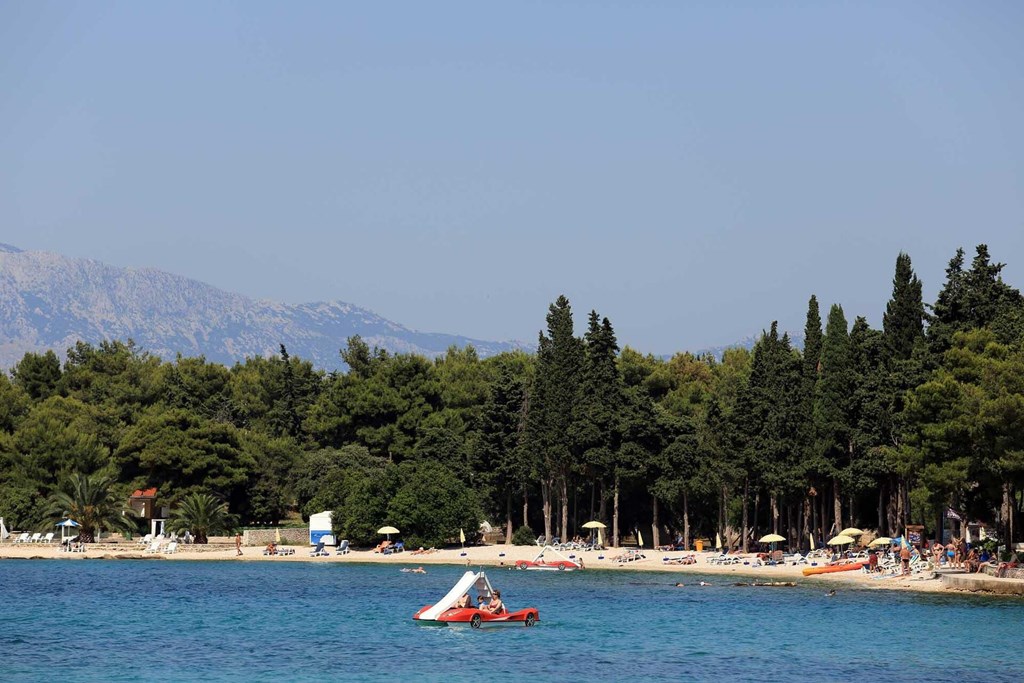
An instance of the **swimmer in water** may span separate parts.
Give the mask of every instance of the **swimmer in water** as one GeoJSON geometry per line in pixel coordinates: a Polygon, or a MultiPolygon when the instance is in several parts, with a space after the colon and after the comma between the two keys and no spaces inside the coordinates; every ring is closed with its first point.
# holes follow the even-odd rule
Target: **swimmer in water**
{"type": "Polygon", "coordinates": [[[836,595],[836,588],[835,590],[834,588],[829,590],[829,591],[826,595],[826,597],[832,597],[836,595]]]}

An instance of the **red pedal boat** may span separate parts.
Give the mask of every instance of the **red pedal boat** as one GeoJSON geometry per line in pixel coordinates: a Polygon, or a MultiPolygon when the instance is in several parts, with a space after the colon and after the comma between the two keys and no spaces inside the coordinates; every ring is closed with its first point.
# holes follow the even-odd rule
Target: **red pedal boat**
{"type": "Polygon", "coordinates": [[[473,628],[505,626],[531,627],[539,621],[539,614],[536,608],[528,608],[513,612],[504,611],[497,613],[472,607],[455,607],[459,600],[473,589],[488,602],[494,592],[484,572],[474,572],[470,571],[465,573],[456,585],[437,603],[423,607],[412,616],[414,620],[422,624],[446,626],[469,626],[473,628]]]}
{"type": "Polygon", "coordinates": [[[584,567],[582,561],[568,558],[552,547],[547,544],[533,560],[521,560],[515,563],[516,569],[525,570],[564,571],[582,570],[584,567]],[[558,556],[555,558],[545,559],[546,552],[558,556]]]}

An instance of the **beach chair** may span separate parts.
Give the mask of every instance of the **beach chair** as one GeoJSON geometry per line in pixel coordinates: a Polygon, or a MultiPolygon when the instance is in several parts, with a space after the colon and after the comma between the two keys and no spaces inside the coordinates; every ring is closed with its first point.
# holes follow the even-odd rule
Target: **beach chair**
{"type": "Polygon", "coordinates": [[[343,539],[336,549],[336,554],[341,555],[350,553],[349,540],[347,539],[343,539]]]}
{"type": "Polygon", "coordinates": [[[535,545],[539,547],[544,547],[546,544],[546,537],[542,535],[535,540],[535,545]]]}
{"type": "Polygon", "coordinates": [[[48,532],[41,540],[40,538],[40,543],[44,543],[48,544],[52,543],[55,534],[52,532],[48,532]]]}
{"type": "Polygon", "coordinates": [[[41,532],[37,532],[32,535],[28,541],[30,543],[35,543],[40,541],[42,536],[41,532]]]}
{"type": "Polygon", "coordinates": [[[70,547],[70,552],[77,552],[84,553],[86,550],[86,543],[75,543],[70,547]]]}
{"type": "Polygon", "coordinates": [[[329,556],[331,554],[325,550],[325,543],[321,540],[310,554],[311,557],[329,556]]]}
{"type": "Polygon", "coordinates": [[[151,543],[153,539],[153,533],[149,533],[144,536],[137,541],[138,545],[146,546],[151,543]]]}
{"type": "Polygon", "coordinates": [[[171,541],[168,545],[163,551],[163,554],[173,554],[176,552],[178,544],[177,541],[171,541]]]}
{"type": "Polygon", "coordinates": [[[160,552],[160,548],[161,542],[160,540],[153,540],[150,544],[145,550],[146,554],[147,553],[155,554],[160,552]]]}
{"type": "Polygon", "coordinates": [[[277,546],[275,551],[275,555],[280,556],[289,556],[294,555],[295,551],[294,547],[277,546]]]}
{"type": "Polygon", "coordinates": [[[26,543],[29,541],[30,535],[28,532],[24,532],[17,538],[13,540],[13,543],[26,543]]]}

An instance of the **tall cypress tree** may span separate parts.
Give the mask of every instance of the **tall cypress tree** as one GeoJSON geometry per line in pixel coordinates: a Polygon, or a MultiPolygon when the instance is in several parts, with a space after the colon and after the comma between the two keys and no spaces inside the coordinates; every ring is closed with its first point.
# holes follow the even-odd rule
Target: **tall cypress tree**
{"type": "Polygon", "coordinates": [[[840,493],[840,483],[853,450],[851,420],[852,397],[854,383],[848,326],[842,307],[835,303],[830,309],[822,347],[821,372],[815,406],[815,414],[820,451],[831,469],[833,496],[833,515],[837,530],[842,529],[842,511],[840,493]]]}
{"type": "Polygon", "coordinates": [[[889,357],[899,360],[906,360],[910,358],[916,345],[923,337],[924,308],[922,298],[922,284],[914,273],[909,255],[902,252],[898,256],[896,262],[892,296],[887,304],[883,319],[883,329],[889,357]]]}
{"type": "MultiPolygon", "coordinates": [[[[606,480],[615,479],[617,459],[621,442],[624,395],[624,383],[616,362],[618,346],[614,331],[607,317],[602,321],[596,311],[591,311],[588,321],[588,329],[584,338],[584,361],[581,383],[582,388],[570,432],[577,461],[591,479],[592,495],[595,488],[600,487],[599,499],[601,508],[598,516],[603,517],[605,503],[604,486],[606,480]]],[[[617,525],[617,516],[613,521],[613,539],[617,525]]]]}
{"type": "Polygon", "coordinates": [[[562,506],[562,526],[567,528],[567,486],[573,463],[573,456],[569,434],[573,419],[574,406],[578,400],[580,389],[579,382],[582,363],[582,341],[573,336],[573,323],[570,303],[563,294],[550,306],[547,318],[547,335],[541,332],[537,357],[537,370],[527,423],[527,446],[538,467],[544,511],[545,535],[549,540],[552,536],[553,496],[557,494],[562,506]]]}

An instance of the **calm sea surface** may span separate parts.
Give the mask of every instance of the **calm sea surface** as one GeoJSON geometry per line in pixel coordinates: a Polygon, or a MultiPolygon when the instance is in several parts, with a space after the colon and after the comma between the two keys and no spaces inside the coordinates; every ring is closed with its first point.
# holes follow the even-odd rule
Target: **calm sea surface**
{"type": "Polygon", "coordinates": [[[734,587],[720,578],[601,571],[558,573],[494,570],[488,574],[512,610],[536,605],[543,621],[538,627],[480,630],[422,627],[411,621],[413,612],[444,595],[465,569],[456,567],[428,567],[428,575],[405,574],[380,564],[84,561],[0,561],[0,681],[174,681],[487,680],[705,680],[1020,681],[1023,677],[1024,600],[954,595],[926,595],[841,588],[834,598],[825,597],[822,585],[793,588],[734,587]],[[708,587],[689,585],[701,578],[719,584],[708,587]]]}

